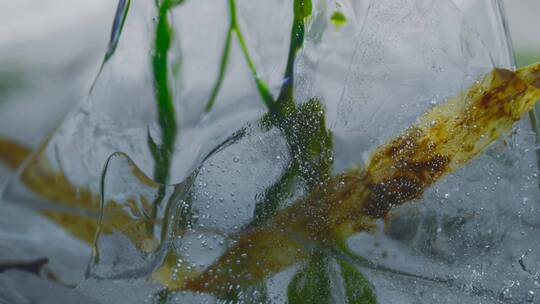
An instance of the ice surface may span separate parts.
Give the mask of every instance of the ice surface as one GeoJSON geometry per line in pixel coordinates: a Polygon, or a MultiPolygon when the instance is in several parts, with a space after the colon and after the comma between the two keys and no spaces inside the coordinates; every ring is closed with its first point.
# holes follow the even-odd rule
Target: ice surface
{"type": "MultiPolygon", "coordinates": [[[[24,304],[33,299],[35,293],[11,288],[21,281],[37,290],[48,288],[55,290],[40,300],[62,301],[81,295],[99,303],[156,303],[163,294],[163,280],[172,285],[178,280],[208,268],[248,230],[255,226],[257,206],[296,159],[283,130],[260,119],[265,109],[235,36],[230,61],[222,89],[210,114],[203,111],[218,72],[220,58],[229,20],[227,1],[187,1],[170,12],[175,35],[170,53],[170,79],[180,134],[174,149],[170,185],[161,185],[153,181],[154,161],[146,139],[161,137],[154,94],[151,61],[156,9],[152,1],[133,0],[117,51],[104,65],[90,93],[65,119],[36,155],[37,163],[28,161],[8,187],[5,200],[37,208],[37,213],[54,212],[88,220],[90,233],[97,229],[96,239],[85,244],[58,230],[65,222],[48,223],[42,216],[25,216],[32,229],[2,216],[2,245],[9,254],[0,256],[0,263],[18,256],[27,261],[44,256],[50,257],[50,269],[78,287],[72,289],[12,270],[0,275],[1,300],[24,304]],[[49,189],[77,188],[75,195],[41,197],[23,173],[29,169],[44,175],[49,189]],[[160,198],[161,204],[154,209],[151,205],[160,198]]],[[[463,91],[481,75],[495,67],[511,67],[510,52],[494,1],[484,11],[462,2],[418,0],[314,1],[314,12],[306,28],[306,39],[295,66],[295,98],[299,105],[316,96],[325,106],[326,124],[333,134],[334,174],[364,163],[368,152],[407,127],[426,110],[463,91]],[[337,9],[348,18],[344,25],[337,27],[328,20],[337,9]]],[[[352,251],[375,264],[356,265],[374,287],[379,303],[525,303],[538,301],[540,246],[537,236],[540,228],[540,211],[534,135],[526,119],[515,126],[515,133],[494,144],[485,155],[430,188],[421,200],[395,209],[384,226],[382,222],[373,233],[362,233],[347,240],[352,251]]],[[[252,2],[238,0],[238,19],[260,77],[268,82],[271,93],[277,96],[286,63],[292,14],[291,1],[252,2]]],[[[264,294],[268,303],[286,303],[288,284],[302,266],[298,263],[239,293],[246,303],[264,294]]],[[[328,265],[332,303],[346,303],[342,275],[334,257],[328,265]]],[[[224,300],[208,294],[179,292],[168,295],[162,303],[212,303],[224,300]]],[[[308,181],[297,178],[291,180],[292,189],[276,208],[283,208],[305,194],[308,181]]]]}
{"type": "Polygon", "coordinates": [[[89,248],[77,240],[73,240],[67,232],[41,216],[30,213],[23,208],[7,204],[1,204],[2,216],[0,219],[0,233],[2,241],[0,244],[1,259],[2,263],[11,263],[30,262],[45,257],[49,260],[46,267],[55,270],[61,279],[67,282],[75,283],[79,281],[85,270],[85,265],[88,260],[86,257],[89,253],[89,248]]]}
{"type": "Polygon", "coordinates": [[[91,297],[86,296],[71,288],[68,288],[47,280],[38,277],[34,275],[18,271],[9,271],[4,273],[0,274],[0,303],[19,304],[35,303],[37,304],[60,303],[98,304],[99,302],[91,297]]]}
{"type": "MultiPolygon", "coordinates": [[[[36,148],[58,125],[66,115],[88,91],[92,81],[95,77],[105,48],[110,25],[110,20],[114,13],[114,1],[100,0],[78,5],[70,1],[62,0],[45,0],[38,7],[31,1],[5,1],[0,13],[4,24],[0,32],[0,137],[9,138],[32,148],[36,148]],[[57,10],[60,5],[63,9],[57,10]]],[[[0,185],[7,181],[10,172],[1,167],[0,172],[0,185]]]]}

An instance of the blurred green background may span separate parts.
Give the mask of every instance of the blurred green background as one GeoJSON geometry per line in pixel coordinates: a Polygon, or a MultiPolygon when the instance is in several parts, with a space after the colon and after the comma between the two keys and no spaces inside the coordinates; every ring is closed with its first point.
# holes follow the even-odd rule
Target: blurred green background
{"type": "Polygon", "coordinates": [[[516,57],[516,61],[519,66],[529,64],[540,60],[540,0],[504,0],[508,22],[514,46],[516,57]]]}

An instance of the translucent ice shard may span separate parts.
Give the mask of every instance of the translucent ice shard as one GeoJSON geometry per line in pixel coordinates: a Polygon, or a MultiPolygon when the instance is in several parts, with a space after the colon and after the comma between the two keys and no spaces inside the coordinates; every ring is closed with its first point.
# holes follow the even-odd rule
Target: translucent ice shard
{"type": "Polygon", "coordinates": [[[6,273],[0,273],[0,302],[4,303],[17,304],[35,303],[37,304],[60,303],[101,304],[93,297],[82,294],[77,291],[72,289],[30,274],[18,271],[11,271],[6,273]]]}
{"type": "Polygon", "coordinates": [[[534,263],[539,247],[532,241],[538,226],[536,202],[534,147],[524,121],[514,124],[538,97],[538,65],[514,72],[496,67],[509,67],[500,55],[506,50],[491,50],[491,40],[450,1],[401,0],[397,1],[274,1],[258,5],[249,1],[131,1],[130,9],[120,10],[118,25],[126,20],[122,36],[112,35],[113,55],[108,58],[87,100],[80,104],[41,148],[29,158],[7,189],[6,198],[32,207],[94,248],[86,279],[79,287],[80,292],[96,293],[110,283],[119,288],[107,294],[114,298],[127,292],[126,302],[141,294],[152,294],[159,302],[249,301],[346,301],[367,300],[425,302],[426,290],[435,289],[440,303],[509,297],[534,285],[534,263]],[[338,27],[329,23],[336,10],[347,20],[338,27]],[[388,230],[377,229],[385,219],[388,230]],[[276,19],[268,12],[283,12],[276,19]],[[449,287],[461,292],[449,295],[449,287]]]}
{"type": "MultiPolygon", "coordinates": [[[[531,108],[540,97],[538,82],[540,65],[534,65],[515,72],[498,69],[489,74],[463,94],[430,110],[400,136],[375,150],[364,170],[353,170],[331,179],[328,183],[279,212],[260,226],[250,228],[236,210],[228,213],[227,209],[236,202],[234,198],[222,208],[201,208],[200,203],[211,201],[214,195],[204,189],[234,189],[236,174],[242,172],[252,174],[262,170],[244,171],[254,165],[244,161],[250,156],[236,156],[233,152],[245,145],[257,148],[252,155],[261,155],[259,149],[270,143],[275,148],[276,144],[264,138],[255,146],[250,142],[256,133],[248,133],[241,139],[228,142],[207,158],[203,166],[185,183],[170,188],[169,210],[157,218],[171,221],[172,226],[164,236],[168,247],[145,267],[140,255],[146,251],[156,251],[161,236],[148,234],[141,216],[150,211],[144,205],[146,195],[154,193],[159,186],[144,176],[124,154],[112,155],[106,168],[113,175],[104,174],[104,202],[125,201],[124,207],[132,216],[126,221],[115,219],[114,208],[103,207],[103,211],[112,210],[108,216],[104,211],[102,225],[110,221],[110,225],[117,226],[112,236],[102,235],[96,242],[99,255],[117,263],[95,264],[107,272],[123,266],[119,261],[127,262],[124,275],[108,277],[127,279],[142,276],[165,285],[172,290],[184,290],[209,291],[218,295],[227,294],[231,287],[250,285],[309,257],[316,243],[334,247],[350,236],[372,228],[375,219],[387,218],[389,210],[408,201],[420,198],[428,187],[445,175],[461,167],[487,148],[489,144],[511,129],[512,124],[531,108]],[[237,223],[244,223],[245,229],[227,229],[228,225],[212,221],[214,211],[226,218],[231,214],[237,223]],[[230,185],[212,183],[220,180],[228,172],[232,173],[230,185]],[[243,167],[238,172],[222,165],[243,167]],[[132,201],[129,197],[138,197],[141,201],[132,201]],[[134,252],[138,258],[129,258],[134,252]]],[[[442,281],[433,278],[430,284],[443,284],[459,289],[472,299],[476,296],[495,298],[494,290],[481,285],[468,290],[448,279],[442,281]]],[[[384,286],[386,278],[377,282],[384,286]]],[[[242,192],[239,188],[230,193],[242,192]]]]}
{"type": "Polygon", "coordinates": [[[422,113],[423,109],[429,102],[454,95],[467,87],[479,74],[487,72],[494,67],[488,50],[478,33],[452,1],[426,1],[405,0],[396,2],[386,1],[371,1],[363,26],[354,43],[355,52],[349,64],[348,71],[339,105],[340,115],[336,122],[339,127],[362,133],[367,137],[380,136],[406,125],[422,113]],[[391,125],[387,124],[383,118],[386,112],[401,112],[394,118],[391,125]],[[393,83],[393,90],[386,90],[384,86],[389,83],[393,83]],[[401,107],[406,107],[406,111],[397,111],[401,107]],[[408,99],[416,101],[411,103],[404,102],[408,99]]]}
{"type": "Polygon", "coordinates": [[[141,171],[125,154],[119,153],[112,155],[107,161],[103,172],[102,183],[101,205],[96,238],[94,243],[93,256],[87,272],[87,277],[104,278],[135,278],[147,273],[157,259],[156,255],[160,246],[166,223],[172,215],[164,213],[163,208],[157,210],[154,217],[152,203],[157,195],[161,195],[166,202],[171,198],[173,187],[164,187],[154,182],[141,171]]]}
{"type": "Polygon", "coordinates": [[[489,144],[511,129],[512,125],[540,99],[540,88],[537,83],[540,64],[522,69],[516,73],[507,70],[497,69],[460,96],[430,110],[400,136],[375,150],[367,164],[365,171],[355,170],[336,177],[306,197],[297,201],[290,207],[283,210],[262,226],[248,231],[196,280],[188,283],[187,288],[218,293],[226,292],[229,286],[242,285],[262,279],[307,257],[312,243],[338,244],[353,234],[371,229],[375,219],[385,219],[391,209],[408,201],[420,198],[426,189],[443,176],[462,166],[487,148],[489,144]]]}

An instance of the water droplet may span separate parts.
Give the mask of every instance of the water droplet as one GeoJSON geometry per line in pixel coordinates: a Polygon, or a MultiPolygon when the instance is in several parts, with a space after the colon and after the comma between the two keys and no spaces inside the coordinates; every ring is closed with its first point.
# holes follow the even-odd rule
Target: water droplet
{"type": "Polygon", "coordinates": [[[534,297],[535,295],[534,291],[530,290],[527,293],[527,302],[532,303],[534,301],[534,297]]]}

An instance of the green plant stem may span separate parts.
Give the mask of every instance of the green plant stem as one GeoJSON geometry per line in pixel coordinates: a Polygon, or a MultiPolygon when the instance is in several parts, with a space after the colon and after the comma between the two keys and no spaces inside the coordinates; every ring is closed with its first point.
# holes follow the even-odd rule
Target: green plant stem
{"type": "Polygon", "coordinates": [[[226,69],[228,64],[228,60],[230,52],[232,36],[233,32],[233,28],[232,23],[228,29],[224,47],[223,48],[223,52],[221,57],[220,68],[218,73],[218,77],[215,83],[211,92],[211,95],[205,107],[205,112],[209,112],[212,108],[215,102],[217,96],[220,90],[222,83],[224,79],[226,69]]]}
{"type": "MultiPolygon", "coordinates": [[[[168,181],[170,173],[170,169],[177,133],[177,124],[175,111],[169,83],[169,67],[168,54],[171,43],[171,36],[172,30],[168,18],[169,11],[173,4],[172,0],[164,0],[158,7],[158,20],[156,28],[155,43],[152,62],[154,81],[154,88],[158,111],[158,121],[161,132],[161,143],[156,143],[149,133],[148,142],[150,150],[154,159],[155,166],[154,171],[154,178],[158,183],[162,184],[153,203],[152,220],[157,216],[157,209],[165,195],[165,185],[168,181]]],[[[153,225],[149,224],[149,229],[153,229],[153,225]]]]}
{"type": "Polygon", "coordinates": [[[259,77],[258,73],[249,53],[245,39],[239,26],[237,21],[236,8],[235,0],[229,0],[229,4],[231,13],[231,25],[236,34],[243,54],[250,70],[256,82],[257,87],[263,101],[270,111],[272,111],[274,107],[274,99],[266,83],[259,77]]]}
{"type": "Polygon", "coordinates": [[[167,183],[169,176],[169,170],[177,133],[177,126],[175,110],[170,89],[168,75],[169,70],[168,61],[168,53],[171,43],[171,29],[168,18],[168,14],[171,4],[171,0],[165,0],[159,8],[159,14],[156,32],[155,49],[153,60],[153,66],[155,93],[158,106],[158,119],[162,137],[161,143],[155,145],[156,148],[153,155],[156,163],[154,173],[154,177],[158,183],[167,183]]]}
{"type": "MultiPolygon", "coordinates": [[[[326,129],[324,109],[319,100],[313,99],[299,107],[294,103],[293,88],[294,65],[298,51],[302,48],[304,40],[305,21],[311,14],[311,0],[294,0],[294,19],[291,31],[291,40],[284,77],[284,83],[278,101],[276,102],[267,86],[259,76],[248,50],[246,42],[237,22],[236,7],[235,0],[229,0],[230,14],[230,23],[224,45],[217,79],[212,89],[210,98],[205,107],[206,112],[210,111],[222,85],[227,67],[230,53],[232,34],[236,34],[241,49],[248,66],[256,82],[258,91],[269,112],[261,121],[263,126],[269,127],[273,126],[279,128],[287,141],[292,160],[283,174],[278,181],[268,188],[263,197],[256,205],[254,215],[254,220],[249,226],[256,226],[273,216],[281,203],[291,195],[297,177],[301,177],[308,192],[317,184],[330,177],[332,162],[332,137],[330,132],[326,129]]],[[[318,256],[322,253],[317,250],[313,255],[318,256]]]]}
{"type": "MultiPolygon", "coordinates": [[[[270,111],[274,111],[274,99],[266,83],[259,76],[255,66],[249,54],[245,40],[241,31],[235,20],[235,25],[234,29],[238,38],[239,44],[249,67],[255,80],[259,93],[265,104],[270,111]]],[[[229,1],[235,1],[231,0],[229,1]]]]}
{"type": "Polygon", "coordinates": [[[311,15],[311,3],[306,0],[295,0],[293,22],[291,30],[291,38],[283,87],[274,108],[264,120],[268,121],[268,125],[278,127],[286,138],[291,155],[292,161],[278,181],[271,186],[264,194],[263,199],[256,203],[255,214],[255,223],[263,221],[273,216],[282,202],[292,194],[295,178],[300,177],[305,183],[306,190],[310,191],[314,185],[330,177],[332,162],[332,137],[330,132],[326,129],[324,108],[317,99],[313,99],[298,107],[294,101],[293,90],[294,82],[292,81],[294,72],[294,65],[298,51],[302,48],[304,41],[305,20],[311,15]]]}
{"type": "MultiPolygon", "coordinates": [[[[535,134],[535,142],[536,146],[535,150],[537,163],[537,171],[540,176],[540,148],[539,150],[540,144],[540,133],[538,116],[536,111],[536,107],[529,111],[529,116],[531,124],[531,128],[532,128],[535,134]]],[[[539,177],[538,186],[540,189],[540,179],[539,177]]]]}
{"type": "Polygon", "coordinates": [[[291,30],[291,37],[288,56],[284,78],[277,102],[279,104],[292,102],[293,98],[294,74],[294,65],[296,60],[296,56],[299,50],[303,47],[305,34],[305,21],[311,14],[311,0],[294,0],[294,13],[293,22],[291,30]]]}
{"type": "MultiPolygon", "coordinates": [[[[177,128],[176,114],[175,110],[169,82],[169,61],[168,55],[171,44],[172,36],[172,30],[169,20],[169,12],[171,8],[182,3],[184,0],[163,0],[160,5],[158,0],[158,22],[156,28],[154,51],[152,61],[154,81],[154,88],[158,111],[158,120],[161,132],[161,142],[156,144],[149,132],[148,137],[148,142],[150,150],[154,159],[155,166],[154,171],[154,179],[161,184],[156,197],[153,202],[152,207],[151,220],[147,228],[151,233],[154,228],[154,220],[157,216],[157,211],[165,196],[167,184],[170,176],[170,170],[177,134],[177,128]]],[[[168,299],[169,293],[166,289],[159,293],[158,299],[158,303],[166,303],[168,299]]],[[[170,212],[171,202],[168,202],[165,212],[165,217],[168,218],[170,212]]],[[[161,234],[169,229],[167,222],[165,222],[161,234]]]]}
{"type": "Polygon", "coordinates": [[[257,70],[249,53],[245,39],[238,25],[235,0],[229,0],[230,22],[220,62],[220,68],[218,72],[218,76],[211,92],[211,95],[205,107],[205,112],[209,112],[214,104],[223,82],[229,58],[232,38],[232,34],[235,33],[236,35],[242,52],[256,83],[258,91],[264,103],[271,112],[274,108],[274,99],[267,85],[258,74],[257,70]]]}

